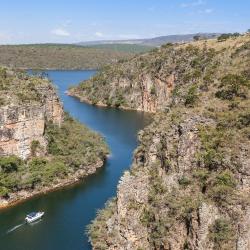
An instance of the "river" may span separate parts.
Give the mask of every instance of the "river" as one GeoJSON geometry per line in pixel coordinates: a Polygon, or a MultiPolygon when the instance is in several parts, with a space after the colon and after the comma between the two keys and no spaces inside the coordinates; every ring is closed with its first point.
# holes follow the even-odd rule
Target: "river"
{"type": "Polygon", "coordinates": [[[58,88],[58,93],[64,105],[64,109],[81,122],[85,124],[90,128],[101,133],[105,138],[111,151],[111,155],[106,162],[104,167],[98,170],[96,174],[88,177],[83,181],[76,185],[30,199],[13,207],[0,211],[0,250],[87,250],[91,248],[85,233],[86,226],[94,219],[97,209],[103,208],[105,203],[110,197],[115,196],[117,184],[124,170],[128,169],[131,163],[133,152],[137,145],[137,134],[139,130],[144,128],[150,121],[150,116],[144,113],[132,111],[124,111],[112,108],[102,108],[89,105],[84,103],[80,103],[77,99],[67,96],[65,93],[69,85],[77,84],[82,80],[87,79],[96,73],[96,71],[47,71],[48,76],[58,88]],[[43,220],[33,225],[29,225],[23,224],[24,218],[27,213],[39,210],[46,211],[43,220]]]}

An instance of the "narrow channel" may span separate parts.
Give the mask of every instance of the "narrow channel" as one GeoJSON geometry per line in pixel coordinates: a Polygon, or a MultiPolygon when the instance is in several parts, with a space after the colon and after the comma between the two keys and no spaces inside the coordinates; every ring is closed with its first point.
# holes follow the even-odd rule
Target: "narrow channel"
{"type": "Polygon", "coordinates": [[[111,150],[111,155],[108,159],[104,167],[95,174],[87,178],[79,184],[69,187],[44,195],[33,198],[14,207],[0,211],[0,250],[7,250],[85,250],[92,249],[85,234],[85,228],[95,216],[97,210],[103,207],[105,203],[108,199],[116,194],[116,188],[119,180],[123,172],[129,168],[132,160],[133,152],[137,145],[137,135],[138,131],[144,128],[150,121],[150,115],[141,112],[129,111],[124,111],[112,108],[102,108],[93,106],[83,103],[72,97],[67,96],[65,92],[70,85],[76,84],[83,80],[87,79],[96,73],[96,71],[47,71],[48,76],[58,88],[58,92],[63,103],[64,109],[81,122],[85,124],[90,128],[102,134],[105,138],[111,150]],[[44,210],[46,214],[43,220],[33,225],[29,225],[23,224],[25,215],[34,210],[44,210]]]}

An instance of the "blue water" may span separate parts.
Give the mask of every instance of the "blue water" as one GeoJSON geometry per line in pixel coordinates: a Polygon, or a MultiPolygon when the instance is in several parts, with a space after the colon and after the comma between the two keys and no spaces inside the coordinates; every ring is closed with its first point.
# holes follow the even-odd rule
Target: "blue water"
{"type": "Polygon", "coordinates": [[[76,84],[82,80],[87,79],[96,73],[95,71],[47,71],[49,77],[58,88],[58,92],[63,103],[64,109],[81,122],[85,124],[92,129],[101,133],[105,138],[111,151],[111,156],[107,161],[104,167],[95,174],[87,178],[82,182],[76,185],[54,192],[31,199],[14,207],[0,211],[0,250],[87,250],[91,248],[85,233],[85,228],[95,216],[97,209],[102,208],[107,200],[116,194],[116,189],[118,181],[124,170],[128,169],[131,163],[133,151],[137,144],[137,132],[150,122],[150,117],[143,113],[132,111],[123,111],[111,108],[100,108],[79,102],[77,99],[67,96],[65,93],[69,85],[76,84]],[[32,225],[27,225],[23,224],[23,220],[26,214],[34,210],[41,210],[46,212],[44,219],[36,224],[32,225]]]}

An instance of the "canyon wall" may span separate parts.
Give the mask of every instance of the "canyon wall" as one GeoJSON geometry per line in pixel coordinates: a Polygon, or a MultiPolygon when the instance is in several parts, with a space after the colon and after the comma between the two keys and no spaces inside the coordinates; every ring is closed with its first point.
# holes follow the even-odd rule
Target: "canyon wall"
{"type": "Polygon", "coordinates": [[[71,90],[70,93],[85,101],[98,105],[105,105],[146,111],[155,113],[154,122],[139,134],[139,145],[135,152],[131,170],[126,172],[119,183],[116,197],[107,203],[105,209],[99,211],[96,218],[88,228],[89,238],[94,249],[131,250],[147,250],[151,249],[172,250],[188,249],[197,250],[221,249],[226,250],[250,250],[250,223],[249,219],[250,203],[250,97],[250,36],[246,35],[220,42],[215,40],[198,42],[181,45],[166,45],[157,50],[135,58],[131,61],[115,65],[103,70],[99,75],[71,90]]]}
{"type": "Polygon", "coordinates": [[[40,156],[46,154],[46,147],[47,143],[44,136],[45,128],[46,121],[51,121],[56,124],[60,126],[63,120],[63,111],[62,106],[59,100],[53,87],[52,86],[48,86],[44,88],[39,88],[39,92],[43,95],[43,100],[39,103],[35,103],[16,105],[9,105],[0,107],[0,156],[15,155],[23,159],[28,158],[31,154],[31,146],[33,141],[37,141],[41,144],[41,149],[39,152],[40,156]]]}

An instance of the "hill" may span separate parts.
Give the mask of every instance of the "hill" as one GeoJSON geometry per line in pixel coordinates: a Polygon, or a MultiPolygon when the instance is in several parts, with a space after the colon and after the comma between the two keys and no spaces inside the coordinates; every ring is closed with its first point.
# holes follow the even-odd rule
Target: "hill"
{"type": "Polygon", "coordinates": [[[145,46],[157,47],[167,43],[175,43],[188,42],[193,41],[193,37],[197,35],[208,39],[217,37],[220,34],[216,33],[197,33],[193,34],[189,34],[173,35],[163,36],[152,38],[140,39],[120,40],[108,40],[96,41],[82,42],[78,43],[78,45],[89,46],[95,45],[110,44],[131,44],[145,46]]]}
{"type": "Polygon", "coordinates": [[[153,46],[149,46],[134,44],[125,44],[113,43],[111,44],[101,44],[91,45],[87,46],[87,44],[85,47],[93,48],[108,49],[116,51],[124,52],[129,53],[138,54],[147,52],[155,48],[153,46]]]}
{"type": "Polygon", "coordinates": [[[76,88],[70,89],[69,93],[91,103],[145,111],[155,113],[154,122],[139,134],[139,145],[135,152],[131,170],[126,172],[119,182],[117,196],[107,204],[105,209],[98,212],[97,216],[88,229],[93,249],[208,249],[230,249],[245,250],[250,249],[250,143],[250,35],[220,40],[201,41],[178,45],[166,45],[153,51],[124,62],[108,66],[90,80],[82,83],[76,88]]]}
{"type": "Polygon", "coordinates": [[[73,45],[47,44],[36,44],[32,45],[0,45],[0,65],[10,67],[25,69],[96,69],[101,67],[104,65],[116,62],[121,59],[127,58],[131,58],[135,53],[128,50],[122,50],[109,48],[105,48],[85,47],[73,45]]]}

